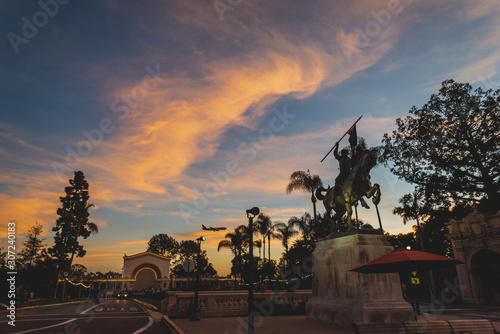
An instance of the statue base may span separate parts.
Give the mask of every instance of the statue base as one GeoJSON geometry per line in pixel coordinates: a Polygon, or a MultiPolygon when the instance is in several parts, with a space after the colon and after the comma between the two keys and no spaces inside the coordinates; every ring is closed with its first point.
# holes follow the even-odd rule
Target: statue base
{"type": "Polygon", "coordinates": [[[353,268],[363,264],[375,258],[386,254],[393,250],[384,235],[376,234],[365,234],[361,233],[326,240],[318,241],[313,256],[313,296],[306,304],[307,319],[327,321],[341,324],[393,322],[414,320],[412,308],[403,298],[398,274],[364,274],[348,271],[353,268]]]}

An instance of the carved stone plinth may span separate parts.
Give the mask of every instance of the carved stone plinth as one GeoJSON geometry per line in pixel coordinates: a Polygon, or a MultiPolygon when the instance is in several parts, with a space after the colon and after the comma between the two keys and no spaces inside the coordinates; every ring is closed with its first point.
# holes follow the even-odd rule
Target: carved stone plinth
{"type": "Polygon", "coordinates": [[[364,274],[348,271],[353,268],[388,253],[393,249],[387,241],[385,236],[380,234],[356,234],[327,240],[319,241],[313,254],[313,295],[306,305],[307,318],[344,324],[359,323],[393,322],[413,320],[413,312],[411,306],[403,298],[398,274],[364,274]]]}

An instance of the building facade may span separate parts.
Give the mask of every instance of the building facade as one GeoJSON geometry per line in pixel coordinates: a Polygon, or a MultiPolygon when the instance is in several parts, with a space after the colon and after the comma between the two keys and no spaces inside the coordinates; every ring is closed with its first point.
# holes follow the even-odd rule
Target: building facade
{"type": "Polygon", "coordinates": [[[122,277],[125,279],[129,279],[133,280],[127,289],[134,290],[149,290],[151,289],[164,290],[168,288],[169,279],[170,263],[171,258],[148,252],[141,253],[128,256],[125,254],[123,258],[123,268],[122,277]]]}
{"type": "Polygon", "coordinates": [[[449,231],[447,235],[451,241],[455,257],[465,263],[457,266],[457,271],[463,302],[477,304],[500,304],[500,211],[494,215],[483,215],[476,210],[461,220],[452,220],[447,224],[449,231]]]}

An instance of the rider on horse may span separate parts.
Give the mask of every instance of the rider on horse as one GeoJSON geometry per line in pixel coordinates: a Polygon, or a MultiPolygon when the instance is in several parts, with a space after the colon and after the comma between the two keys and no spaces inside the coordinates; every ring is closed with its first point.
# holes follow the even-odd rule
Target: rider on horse
{"type": "Polygon", "coordinates": [[[344,182],[347,178],[352,168],[351,164],[351,160],[348,154],[348,150],[347,149],[343,149],[341,150],[341,154],[339,156],[338,149],[339,143],[337,142],[335,146],[334,153],[335,158],[339,161],[339,167],[340,171],[339,174],[335,180],[335,184],[336,188],[337,186],[341,187],[344,182]]]}
{"type": "MultiPolygon", "coordinates": [[[[364,152],[364,149],[357,145],[352,148],[353,152],[353,156],[352,160],[349,156],[349,151],[346,149],[342,149],[339,156],[338,149],[339,143],[337,142],[334,149],[334,154],[335,158],[339,161],[339,175],[335,178],[334,193],[334,197],[336,197],[350,173],[364,152]]],[[[362,206],[366,208],[370,208],[369,207],[362,197],[359,200],[362,206]]]]}

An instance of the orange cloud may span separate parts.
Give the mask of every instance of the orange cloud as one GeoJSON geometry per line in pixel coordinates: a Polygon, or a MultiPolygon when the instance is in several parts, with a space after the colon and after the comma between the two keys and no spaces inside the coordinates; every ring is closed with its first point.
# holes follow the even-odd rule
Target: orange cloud
{"type": "MultiPolygon", "coordinates": [[[[369,10],[386,7],[387,1],[366,1],[338,5],[328,1],[308,6],[266,2],[245,3],[248,12],[241,6],[227,18],[227,24],[220,24],[212,5],[181,3],[175,4],[173,14],[179,22],[208,35],[217,43],[227,38],[236,49],[230,52],[193,47],[194,56],[187,54],[186,68],[168,68],[171,58],[147,51],[145,57],[119,60],[154,66],[159,63],[161,72],[170,71],[169,76],[163,76],[156,87],[149,89],[141,101],[136,100],[127,117],[120,118],[123,114],[104,109],[102,117],[113,117],[115,130],[107,136],[79,166],[91,182],[91,199],[97,206],[135,215],[157,213],[167,204],[189,201],[200,185],[207,184],[206,175],[191,177],[186,172],[193,165],[211,160],[216,165],[215,157],[228,129],[238,126],[258,129],[261,119],[282,96],[303,100],[326,87],[335,86],[379,61],[393,46],[399,35],[400,22],[395,21],[375,40],[349,63],[339,47],[342,43],[353,47],[355,26],[362,26],[370,19],[369,10]],[[308,11],[308,29],[299,28],[292,22],[275,22],[275,16],[281,9],[288,5],[292,11],[308,11]],[[340,5],[344,5],[341,16],[337,11],[340,5]],[[206,15],[208,9],[213,15],[206,15]]],[[[326,140],[341,127],[332,126],[317,132],[286,138],[276,137],[258,157],[259,163],[247,163],[239,152],[229,152],[222,158],[238,160],[245,169],[241,174],[231,180],[230,188],[224,189],[219,195],[239,193],[260,194],[265,183],[267,193],[260,196],[282,197],[285,203],[288,199],[284,190],[291,172],[304,168],[304,161],[315,161],[327,147],[310,148],[332,142],[326,140]]],[[[21,230],[25,230],[38,219],[48,232],[56,219],[56,211],[66,183],[59,182],[52,171],[44,170],[34,175],[15,173],[0,177],[2,182],[25,185],[17,192],[0,196],[0,221],[17,220],[21,230]]],[[[130,79],[105,71],[105,66],[89,64],[88,82],[103,77],[103,88],[108,94],[108,106],[123,95],[132,96],[135,88],[144,86],[143,77],[130,79]],[[106,73],[94,78],[97,71],[106,73]]],[[[105,246],[88,245],[88,257],[102,263],[120,262],[121,253],[112,251],[127,246],[132,251],[144,250],[147,240],[133,240],[112,243],[105,246]]],[[[243,212],[234,212],[213,225],[227,225],[228,230],[246,222],[243,212]]],[[[209,239],[202,245],[213,251],[227,231],[205,234],[209,239]]],[[[289,214],[301,215],[305,209],[296,206],[288,209],[268,210],[282,220],[289,214]]],[[[17,145],[40,154],[37,146],[18,140],[17,145]]],[[[321,175],[333,175],[331,164],[319,167],[321,175]]],[[[114,228],[113,223],[97,217],[99,226],[114,228]]],[[[202,232],[191,232],[180,236],[187,239],[199,237],[202,232]]],[[[156,32],[159,41],[171,34],[156,32]]],[[[304,195],[304,207],[309,211],[309,199],[304,195]]],[[[48,163],[45,158],[36,161],[39,166],[48,163]]],[[[18,156],[16,162],[27,163],[31,162],[18,156]]],[[[62,161],[60,156],[46,155],[62,161]]],[[[10,135],[4,135],[9,140],[14,141],[10,135]]],[[[219,161],[221,167],[227,161],[219,161]]]]}

